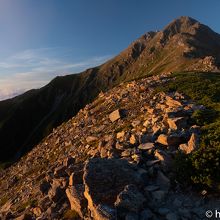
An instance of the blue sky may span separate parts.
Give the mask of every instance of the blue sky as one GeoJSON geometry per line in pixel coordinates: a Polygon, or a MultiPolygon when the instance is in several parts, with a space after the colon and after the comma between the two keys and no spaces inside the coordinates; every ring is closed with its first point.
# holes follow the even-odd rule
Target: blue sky
{"type": "Polygon", "coordinates": [[[6,98],[31,88],[37,88],[45,84],[57,75],[62,75],[79,72],[87,68],[98,65],[112,57],[124,49],[134,40],[144,33],[151,30],[160,30],[167,24],[174,19],[182,15],[190,16],[209,26],[216,31],[220,33],[220,0],[208,0],[156,0],[152,1],[142,0],[0,0],[0,99],[6,98]]]}

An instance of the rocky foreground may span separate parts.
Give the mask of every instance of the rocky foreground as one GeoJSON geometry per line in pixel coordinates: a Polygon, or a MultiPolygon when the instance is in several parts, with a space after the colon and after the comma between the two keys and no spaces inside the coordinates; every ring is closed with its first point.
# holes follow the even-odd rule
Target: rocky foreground
{"type": "Polygon", "coordinates": [[[0,207],[1,219],[84,219],[107,220],[114,219],[139,220],[158,220],[162,219],[173,220],[195,220],[206,219],[205,212],[219,206],[217,201],[209,198],[205,190],[200,194],[191,192],[193,190],[182,191],[179,183],[175,181],[174,168],[174,156],[180,151],[188,154],[197,149],[199,145],[200,127],[194,124],[191,118],[194,111],[205,107],[197,105],[182,94],[175,92],[167,94],[161,92],[157,93],[156,88],[173,79],[167,73],[127,83],[123,83],[106,93],[101,93],[95,101],[84,108],[73,118],[56,129],[29,153],[18,162],[0,173],[0,207]]]}

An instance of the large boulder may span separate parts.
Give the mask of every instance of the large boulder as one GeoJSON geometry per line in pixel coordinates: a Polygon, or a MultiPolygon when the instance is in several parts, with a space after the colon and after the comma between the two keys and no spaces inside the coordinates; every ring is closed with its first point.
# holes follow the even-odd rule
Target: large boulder
{"type": "Polygon", "coordinates": [[[123,210],[127,212],[129,211],[136,212],[138,213],[141,209],[143,206],[143,204],[146,200],[142,193],[141,194],[135,185],[127,185],[121,193],[117,196],[117,201],[116,199],[115,206],[117,207],[119,214],[121,211],[119,210],[123,210]]]}
{"type": "Polygon", "coordinates": [[[156,181],[158,186],[160,186],[160,189],[167,190],[169,190],[170,186],[170,182],[169,178],[164,175],[161,171],[158,171],[157,174],[157,179],[156,181]]]}
{"type": "Polygon", "coordinates": [[[122,191],[123,191],[125,186],[131,184],[141,184],[140,178],[137,174],[136,170],[136,166],[129,164],[126,160],[114,159],[108,159],[94,158],[89,160],[85,166],[83,179],[84,179],[85,190],[84,194],[88,202],[88,207],[91,212],[92,217],[96,220],[111,219],[115,219],[115,209],[114,204],[117,198],[117,195],[122,191]]]}

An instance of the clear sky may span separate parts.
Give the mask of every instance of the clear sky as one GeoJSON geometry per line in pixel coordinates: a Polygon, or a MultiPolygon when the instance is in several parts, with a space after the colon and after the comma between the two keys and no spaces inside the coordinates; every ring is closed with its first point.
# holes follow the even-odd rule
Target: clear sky
{"type": "Polygon", "coordinates": [[[144,33],[151,30],[160,30],[167,24],[174,19],[180,16],[190,16],[209,26],[216,31],[220,33],[220,0],[122,0],[0,0],[0,100],[19,92],[32,88],[37,88],[45,84],[57,75],[61,75],[79,72],[89,67],[98,65],[115,55],[125,48],[134,40],[144,33]]]}

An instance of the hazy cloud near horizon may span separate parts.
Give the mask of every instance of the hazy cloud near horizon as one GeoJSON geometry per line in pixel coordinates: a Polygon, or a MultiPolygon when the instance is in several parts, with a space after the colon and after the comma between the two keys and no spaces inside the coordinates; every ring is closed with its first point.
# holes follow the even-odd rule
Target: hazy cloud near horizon
{"type": "Polygon", "coordinates": [[[0,61],[0,100],[6,99],[22,93],[30,89],[34,88],[38,88],[43,86],[47,84],[50,80],[59,75],[64,75],[72,73],[76,73],[84,70],[90,67],[96,66],[106,61],[112,57],[111,55],[100,56],[94,57],[89,57],[85,59],[72,60],[72,51],[64,48],[42,48],[38,49],[34,49],[26,50],[8,57],[0,61]]]}

